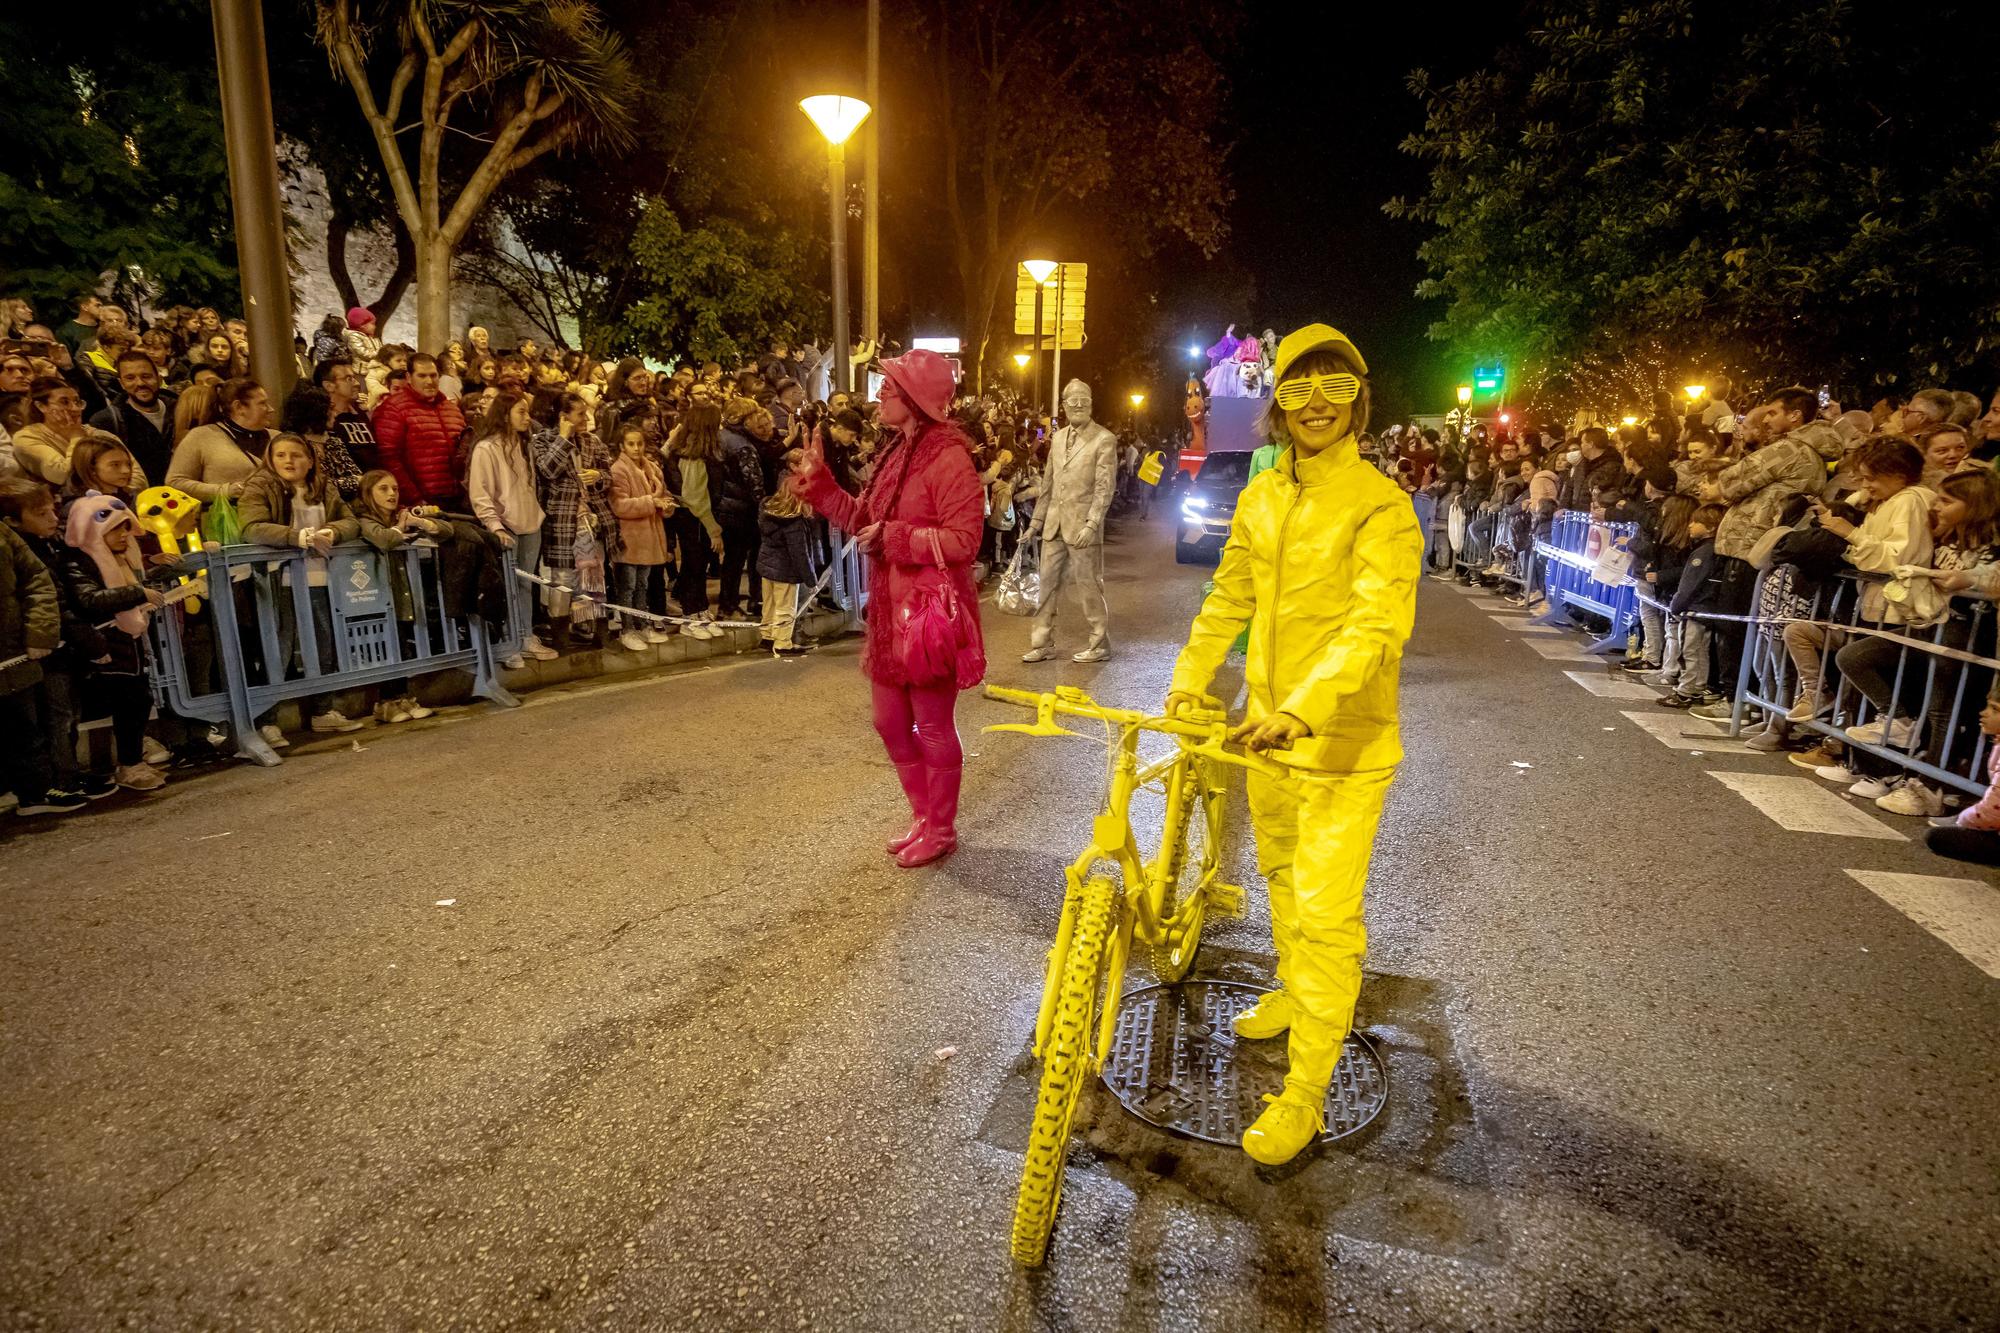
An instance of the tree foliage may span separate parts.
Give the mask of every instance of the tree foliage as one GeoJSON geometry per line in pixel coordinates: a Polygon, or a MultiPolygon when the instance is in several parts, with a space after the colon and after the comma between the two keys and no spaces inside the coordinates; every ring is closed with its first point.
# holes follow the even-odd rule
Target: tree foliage
{"type": "Polygon", "coordinates": [[[1525,43],[1500,53],[1493,65],[1442,87],[1418,70],[1409,85],[1426,106],[1426,124],[1403,147],[1432,165],[1428,192],[1418,201],[1391,200],[1389,212],[1425,223],[1423,295],[1447,303],[1431,333],[1470,359],[1495,355],[1542,375],[1616,356],[1619,348],[1654,339],[1688,368],[1725,362],[1758,368],[1761,377],[1867,385],[1936,381],[1991,361],[2000,342],[2000,136],[1979,62],[1937,55],[1984,47],[1985,5],[1951,3],[1926,9],[1920,24],[1888,0],[1753,0],[1727,7],[1686,0],[1550,0],[1536,10],[1525,43]]]}
{"type": "Polygon", "coordinates": [[[1211,256],[1222,246],[1230,195],[1223,169],[1227,146],[1222,129],[1226,90],[1219,60],[1234,20],[1227,8],[1179,0],[1109,0],[1089,6],[1065,6],[1038,0],[925,0],[912,6],[906,31],[923,46],[916,59],[928,77],[920,123],[930,132],[962,299],[962,327],[976,367],[984,364],[1015,285],[1016,266],[1030,244],[1089,238],[1092,267],[1141,266],[1174,237],[1211,256]]]}
{"type": "Polygon", "coordinates": [[[452,258],[503,181],[549,154],[587,140],[615,150],[626,138],[636,77],[622,42],[589,0],[318,0],[319,35],[372,131],[397,212],[416,249],[419,280],[419,337],[425,347],[441,345],[448,335],[452,258]],[[470,171],[447,197],[447,140],[468,133],[481,144],[470,171]]]}
{"type": "Polygon", "coordinates": [[[78,15],[44,6],[19,7],[0,23],[0,142],[8,146],[0,160],[0,290],[22,293],[54,315],[112,270],[126,298],[166,295],[175,300],[233,305],[236,281],[234,236],[208,5],[192,0],[158,0],[120,12],[115,21],[79,21],[78,15]]]}

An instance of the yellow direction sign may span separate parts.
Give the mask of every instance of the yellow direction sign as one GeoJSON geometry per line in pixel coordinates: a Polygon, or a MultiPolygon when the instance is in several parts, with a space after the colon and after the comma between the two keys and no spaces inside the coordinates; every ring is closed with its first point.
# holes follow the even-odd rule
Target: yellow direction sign
{"type": "MultiPolygon", "coordinates": [[[[1048,344],[1075,351],[1083,346],[1087,282],[1087,263],[1062,263],[1043,289],[1041,336],[1048,344]]],[[[1036,333],[1035,320],[1037,284],[1024,266],[1018,265],[1014,333],[1031,337],[1036,333]]]]}

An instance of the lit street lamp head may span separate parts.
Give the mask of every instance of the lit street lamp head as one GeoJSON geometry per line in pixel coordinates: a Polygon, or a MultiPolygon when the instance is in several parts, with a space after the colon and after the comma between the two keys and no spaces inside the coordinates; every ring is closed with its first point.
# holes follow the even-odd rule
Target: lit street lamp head
{"type": "Polygon", "coordinates": [[[1708,388],[1703,384],[1689,384],[1684,386],[1684,392],[1690,402],[1698,402],[1706,393],[1708,388]]]}
{"type": "Polygon", "coordinates": [[[1132,406],[1135,410],[1144,404],[1146,395],[1140,392],[1132,392],[1129,397],[1132,406]]]}
{"type": "Polygon", "coordinates": [[[868,117],[872,109],[868,102],[861,99],[832,94],[809,96],[801,100],[800,106],[831,145],[842,145],[868,117]]]}
{"type": "Polygon", "coordinates": [[[1025,260],[1023,266],[1038,285],[1046,285],[1059,266],[1056,261],[1042,260],[1025,260]]]}
{"type": "Polygon", "coordinates": [[[1462,407],[1470,403],[1473,393],[1472,386],[1462,385],[1456,389],[1457,401],[1462,407]]]}
{"type": "Polygon", "coordinates": [[[1025,370],[1031,358],[1027,352],[1013,354],[1013,359],[1018,369],[1025,370]]]}

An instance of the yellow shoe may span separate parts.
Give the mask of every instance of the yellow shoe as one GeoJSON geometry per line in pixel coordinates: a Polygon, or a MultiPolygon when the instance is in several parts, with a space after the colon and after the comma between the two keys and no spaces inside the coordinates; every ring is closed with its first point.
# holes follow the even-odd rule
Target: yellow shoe
{"type": "Polygon", "coordinates": [[[1247,1039],[1258,1040],[1276,1037],[1289,1029],[1293,1021],[1296,1006],[1289,994],[1282,990],[1265,992],[1253,1007],[1238,1015],[1232,1022],[1232,1029],[1238,1035],[1247,1039]]]}
{"type": "Polygon", "coordinates": [[[1325,1131],[1323,1107],[1288,1090],[1281,1096],[1266,1095],[1264,1099],[1269,1105],[1242,1137],[1242,1145],[1245,1152],[1258,1162],[1270,1167],[1287,1163],[1325,1131]]]}

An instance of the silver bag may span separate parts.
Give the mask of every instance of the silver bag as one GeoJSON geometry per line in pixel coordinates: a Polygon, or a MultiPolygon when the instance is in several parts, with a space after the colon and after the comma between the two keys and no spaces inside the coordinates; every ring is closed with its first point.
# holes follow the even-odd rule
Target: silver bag
{"type": "Polygon", "coordinates": [[[1030,570],[1023,568],[1024,545],[1018,546],[1009,565],[1000,578],[996,593],[996,606],[1004,615],[1031,616],[1039,609],[1040,581],[1038,569],[1030,570]]]}

